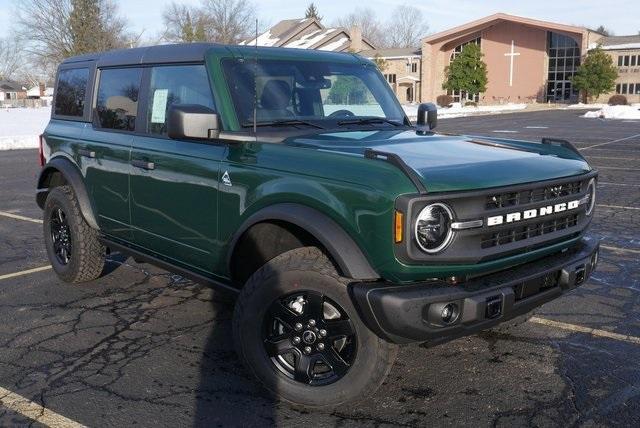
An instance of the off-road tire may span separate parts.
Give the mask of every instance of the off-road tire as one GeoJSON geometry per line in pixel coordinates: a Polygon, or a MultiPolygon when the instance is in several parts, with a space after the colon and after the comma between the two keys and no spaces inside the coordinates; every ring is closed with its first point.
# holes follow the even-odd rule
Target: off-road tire
{"type": "Polygon", "coordinates": [[[80,283],[89,281],[99,278],[104,268],[106,248],[99,240],[99,235],[97,231],[89,226],[82,215],[79,205],[72,187],[66,185],[64,186],[56,187],[50,191],[45,202],[43,223],[45,246],[53,269],[60,279],[69,283],[80,283]],[[70,259],[67,265],[63,264],[57,259],[53,247],[53,239],[51,233],[51,219],[52,213],[57,207],[61,208],[66,217],[69,228],[72,245],[70,259]]]}
{"type": "Polygon", "coordinates": [[[332,408],[362,399],[376,391],[390,371],[397,353],[397,346],[381,339],[363,324],[348,294],[347,281],[338,274],[333,264],[317,247],[306,247],[289,251],[271,260],[251,276],[240,293],[233,316],[233,333],[237,352],[247,367],[277,399],[281,399],[297,407],[308,408],[332,408]],[[343,377],[333,383],[314,386],[301,383],[282,374],[271,361],[265,349],[261,333],[264,318],[270,303],[286,295],[300,291],[319,292],[342,307],[352,322],[356,334],[357,352],[352,365],[343,377]]]}

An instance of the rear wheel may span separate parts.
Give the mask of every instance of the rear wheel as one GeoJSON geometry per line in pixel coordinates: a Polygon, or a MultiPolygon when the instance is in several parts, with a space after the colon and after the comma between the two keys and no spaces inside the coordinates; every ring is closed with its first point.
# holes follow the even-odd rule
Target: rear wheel
{"type": "Polygon", "coordinates": [[[65,282],[77,283],[94,280],[100,276],[103,270],[105,262],[105,247],[99,242],[98,233],[87,224],[82,215],[73,190],[70,186],[61,186],[51,190],[45,202],[43,223],[45,244],[48,256],[52,266],[57,275],[65,282]]]}
{"type": "Polygon", "coordinates": [[[361,322],[348,294],[345,280],[339,277],[330,261],[316,248],[301,248],[287,252],[270,261],[251,277],[241,292],[234,314],[234,336],[238,352],[247,366],[275,396],[297,405],[307,407],[331,407],[364,398],[375,391],[385,378],[395,359],[397,347],[380,339],[361,322]]]}

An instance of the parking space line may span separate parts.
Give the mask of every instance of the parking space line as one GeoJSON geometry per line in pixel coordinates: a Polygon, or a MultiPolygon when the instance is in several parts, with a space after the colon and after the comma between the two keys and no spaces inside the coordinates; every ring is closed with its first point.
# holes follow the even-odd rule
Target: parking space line
{"type": "Polygon", "coordinates": [[[598,185],[608,185],[619,186],[636,187],[640,187],[640,185],[636,184],[617,183],[605,182],[598,182],[598,185]]]}
{"type": "Polygon", "coordinates": [[[19,220],[42,224],[44,222],[41,220],[32,218],[18,215],[14,214],[8,212],[0,211],[0,216],[1,216],[14,219],[19,220]]]}
{"type": "Polygon", "coordinates": [[[631,136],[614,140],[589,146],[587,147],[577,149],[579,150],[585,150],[605,145],[628,140],[640,137],[640,133],[635,135],[631,136]]]}
{"type": "Polygon", "coordinates": [[[565,330],[589,334],[596,337],[602,337],[640,345],[640,337],[631,336],[588,327],[556,321],[538,317],[533,317],[528,321],[535,323],[551,327],[559,328],[565,330]]]}
{"type": "Polygon", "coordinates": [[[640,207],[634,207],[624,206],[612,205],[598,204],[595,206],[600,207],[616,209],[623,209],[636,210],[640,210],[640,207]]]}
{"type": "Polygon", "coordinates": [[[0,275],[0,281],[3,280],[13,278],[30,274],[40,272],[51,269],[53,267],[49,265],[45,266],[44,266],[13,273],[2,275],[0,275]]]}
{"type": "Polygon", "coordinates": [[[603,166],[597,165],[593,165],[595,168],[600,169],[622,170],[627,171],[640,171],[640,169],[636,168],[615,167],[603,166]]]}
{"type": "Polygon", "coordinates": [[[628,252],[636,254],[640,254],[640,250],[632,249],[622,248],[611,246],[603,245],[601,243],[600,248],[616,252],[628,252]]]}
{"type": "Polygon", "coordinates": [[[34,421],[49,427],[62,428],[79,428],[85,426],[54,412],[15,393],[4,388],[0,387],[0,404],[10,410],[20,414],[34,421]]]}

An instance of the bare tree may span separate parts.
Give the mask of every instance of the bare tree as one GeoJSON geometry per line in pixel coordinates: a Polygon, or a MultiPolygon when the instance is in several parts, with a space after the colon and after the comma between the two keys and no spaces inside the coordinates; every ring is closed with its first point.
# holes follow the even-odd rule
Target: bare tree
{"type": "Polygon", "coordinates": [[[188,42],[209,41],[211,38],[209,17],[204,13],[203,9],[172,2],[165,9],[163,13],[164,32],[162,37],[164,41],[175,42],[188,42]]]}
{"type": "Polygon", "coordinates": [[[421,44],[421,39],[427,34],[428,26],[422,12],[418,9],[412,6],[405,4],[396,7],[386,25],[387,45],[391,47],[407,48],[408,47],[417,47],[421,44]]]}
{"type": "Polygon", "coordinates": [[[203,0],[202,4],[202,8],[208,19],[208,29],[211,41],[230,44],[235,44],[246,38],[253,33],[256,13],[254,4],[244,0],[203,0]]]}
{"type": "Polygon", "coordinates": [[[93,25],[88,28],[85,24],[79,25],[86,19],[81,11],[82,7],[89,7],[87,1],[77,0],[20,0],[17,4],[17,26],[19,37],[26,42],[26,51],[33,56],[34,62],[49,70],[67,57],[93,51],[99,51],[125,47],[130,47],[138,42],[139,36],[134,36],[126,32],[126,21],[117,14],[117,7],[113,0],[95,0],[91,6],[92,14],[91,18],[93,25]]]}
{"type": "Polygon", "coordinates": [[[386,46],[383,26],[372,9],[368,8],[356,8],[354,11],[335,20],[333,24],[335,26],[349,29],[355,26],[360,28],[364,37],[366,38],[377,48],[386,46]]]}
{"type": "Polygon", "coordinates": [[[23,63],[23,58],[21,53],[22,49],[21,42],[15,38],[6,38],[4,39],[0,39],[0,80],[6,80],[16,76],[23,63]]]}

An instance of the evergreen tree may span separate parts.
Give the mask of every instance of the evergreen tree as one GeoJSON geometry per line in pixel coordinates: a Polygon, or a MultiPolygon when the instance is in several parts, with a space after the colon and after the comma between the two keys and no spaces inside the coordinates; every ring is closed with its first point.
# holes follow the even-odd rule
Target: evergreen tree
{"type": "Polygon", "coordinates": [[[320,16],[317,8],[313,2],[307,7],[307,8],[305,12],[305,18],[312,18],[316,19],[320,22],[322,20],[322,16],[320,16]]]}
{"type": "Polygon", "coordinates": [[[104,31],[100,18],[100,7],[99,3],[92,0],[72,0],[71,5],[72,9],[69,18],[69,26],[71,35],[73,55],[95,52],[99,50],[100,40],[104,31]]]}
{"type": "Polygon", "coordinates": [[[582,92],[585,104],[590,97],[597,98],[602,94],[610,92],[615,89],[615,82],[618,76],[617,68],[614,65],[612,57],[605,52],[599,46],[595,49],[593,49],[588,52],[584,61],[579,67],[572,79],[572,83],[574,87],[582,92]]]}
{"type": "Polygon", "coordinates": [[[445,70],[446,78],[442,88],[454,91],[459,91],[463,94],[470,94],[474,95],[485,91],[488,82],[486,65],[482,59],[483,54],[480,49],[480,46],[474,43],[470,43],[464,47],[458,55],[445,70]]]}

